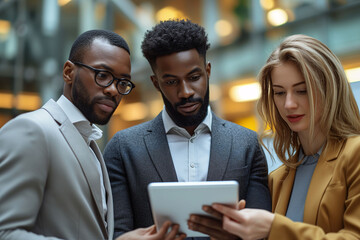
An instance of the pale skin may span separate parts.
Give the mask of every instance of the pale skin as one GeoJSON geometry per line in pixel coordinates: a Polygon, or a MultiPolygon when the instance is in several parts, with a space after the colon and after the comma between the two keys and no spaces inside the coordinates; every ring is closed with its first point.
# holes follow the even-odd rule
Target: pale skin
{"type": "MultiPolygon", "coordinates": [[[[326,137],[321,131],[319,124],[319,120],[322,113],[321,105],[319,101],[316,102],[316,109],[314,118],[315,122],[315,132],[313,136],[310,136],[310,118],[311,120],[309,100],[307,89],[304,78],[294,63],[286,62],[273,69],[271,76],[274,94],[273,99],[277,109],[282,117],[293,131],[298,133],[299,139],[305,155],[313,155],[326,143],[326,137]]],[[[269,235],[274,218],[274,214],[266,210],[241,208],[237,209],[232,208],[219,204],[213,204],[211,208],[223,215],[222,222],[223,229],[245,240],[252,240],[265,238],[269,235]]],[[[245,201],[242,205],[245,206],[245,201]]]]}

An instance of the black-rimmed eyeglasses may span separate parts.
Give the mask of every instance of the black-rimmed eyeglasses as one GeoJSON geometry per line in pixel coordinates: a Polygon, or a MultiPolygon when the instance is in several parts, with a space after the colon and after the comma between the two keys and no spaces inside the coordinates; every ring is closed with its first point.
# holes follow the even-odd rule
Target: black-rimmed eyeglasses
{"type": "Polygon", "coordinates": [[[75,65],[78,65],[87,68],[95,72],[94,79],[96,83],[96,84],[104,88],[108,87],[109,86],[116,80],[117,80],[116,87],[119,93],[123,95],[126,95],[130,93],[133,88],[135,88],[135,84],[130,81],[129,79],[121,78],[117,78],[110,72],[106,70],[98,69],[92,67],[82,63],[78,62],[74,62],[75,65]]]}

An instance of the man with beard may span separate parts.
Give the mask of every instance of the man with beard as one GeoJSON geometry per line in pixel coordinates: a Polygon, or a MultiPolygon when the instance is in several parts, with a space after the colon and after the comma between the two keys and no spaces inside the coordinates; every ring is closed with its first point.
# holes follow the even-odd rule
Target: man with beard
{"type": "MultiPolygon", "coordinates": [[[[250,130],[219,118],[211,111],[209,104],[209,80],[211,69],[210,63],[206,63],[206,52],[209,47],[206,33],[202,27],[187,20],[172,20],[161,22],[146,33],[142,45],[143,54],[150,64],[153,72],[151,79],[154,86],[161,94],[165,105],[163,110],[154,120],[117,132],[105,148],[104,157],[108,170],[113,191],[115,222],[115,236],[120,235],[130,230],[140,227],[145,227],[153,224],[153,220],[147,190],[148,184],[154,182],[235,180],[239,182],[240,199],[245,199],[248,207],[255,207],[271,210],[271,204],[269,192],[267,185],[267,165],[265,157],[258,142],[256,133],[250,130]]],[[[205,233],[216,239],[235,239],[237,238],[221,229],[221,221],[199,216],[192,216],[189,222],[190,229],[205,233]]],[[[205,211],[212,213],[213,209],[207,207],[205,211]]]]}
{"type": "MultiPolygon", "coordinates": [[[[111,188],[103,158],[95,141],[102,136],[102,131],[94,124],[106,124],[114,112],[123,96],[128,94],[135,86],[130,79],[131,68],[129,47],[122,37],[112,32],[103,30],[91,30],[80,35],[73,44],[69,57],[63,68],[64,89],[63,94],[57,101],[49,100],[41,109],[20,115],[3,126],[0,132],[0,239],[21,239],[34,240],[47,239],[90,240],[113,239],[114,220],[111,188]]],[[[123,235],[120,239],[179,239],[183,239],[184,235],[176,238],[178,226],[173,227],[167,235],[171,223],[167,222],[157,233],[154,226],[144,229],[138,229],[123,235]]]]}

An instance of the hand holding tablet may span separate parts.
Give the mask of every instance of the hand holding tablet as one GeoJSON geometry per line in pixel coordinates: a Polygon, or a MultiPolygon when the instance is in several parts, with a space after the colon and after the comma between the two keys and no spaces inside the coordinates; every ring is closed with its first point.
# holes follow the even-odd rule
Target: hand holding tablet
{"type": "Polygon", "coordinates": [[[202,210],[202,205],[210,205],[214,203],[219,203],[235,207],[238,202],[238,183],[235,181],[211,181],[207,182],[168,182],[152,183],[148,185],[148,190],[153,217],[156,227],[159,228],[165,221],[169,220],[180,225],[179,232],[187,233],[187,237],[201,237],[208,235],[188,229],[187,222],[191,214],[205,215],[210,217],[212,216],[202,210]]]}

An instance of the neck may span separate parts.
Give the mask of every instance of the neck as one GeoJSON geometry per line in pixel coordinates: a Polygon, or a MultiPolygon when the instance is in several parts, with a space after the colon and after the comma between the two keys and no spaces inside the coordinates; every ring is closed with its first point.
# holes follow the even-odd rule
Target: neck
{"type": "Polygon", "coordinates": [[[187,126],[183,128],[191,135],[189,136],[193,136],[194,132],[194,130],[195,130],[197,126],[187,126]]]}
{"type": "Polygon", "coordinates": [[[318,131],[319,132],[315,132],[314,137],[310,137],[310,135],[308,134],[299,134],[299,138],[305,155],[313,155],[317,153],[324,144],[326,141],[326,137],[322,132],[318,131]]]}

